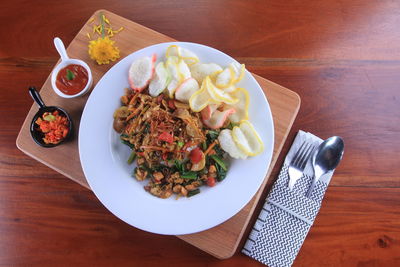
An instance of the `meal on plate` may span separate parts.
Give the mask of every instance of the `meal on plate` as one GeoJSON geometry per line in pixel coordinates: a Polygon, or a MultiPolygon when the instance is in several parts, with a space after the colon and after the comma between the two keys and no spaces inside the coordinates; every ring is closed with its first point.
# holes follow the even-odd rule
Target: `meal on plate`
{"type": "Polygon", "coordinates": [[[174,194],[188,197],[198,194],[202,185],[212,187],[225,178],[228,172],[230,158],[243,159],[260,154],[264,149],[262,140],[248,119],[249,95],[246,89],[236,86],[244,76],[245,66],[234,62],[224,68],[215,63],[202,63],[196,54],[182,47],[172,45],[166,50],[165,61],[157,62],[157,54],[135,60],[130,67],[128,77],[130,87],[121,98],[122,105],[114,113],[114,128],[120,135],[121,141],[133,150],[128,160],[129,165],[136,159],[137,165],[133,175],[140,181],[149,180],[144,189],[153,195],[162,198],[167,198],[174,194]]]}
{"type": "Polygon", "coordinates": [[[68,119],[64,116],[60,115],[57,110],[52,112],[44,112],[42,116],[38,118],[35,122],[36,125],[38,125],[37,131],[38,131],[44,134],[43,140],[45,144],[57,144],[61,142],[68,135],[69,127],[69,123],[68,119]]]}

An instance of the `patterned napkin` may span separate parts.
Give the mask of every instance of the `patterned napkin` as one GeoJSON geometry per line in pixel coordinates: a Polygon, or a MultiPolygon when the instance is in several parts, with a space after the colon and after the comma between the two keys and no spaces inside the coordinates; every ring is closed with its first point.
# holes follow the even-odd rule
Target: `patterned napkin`
{"type": "Polygon", "coordinates": [[[302,178],[297,181],[292,191],[288,187],[289,178],[288,173],[288,167],[294,155],[304,141],[312,143],[316,148],[323,140],[309,133],[299,131],[289,152],[286,157],[278,178],[268,196],[261,212],[242,251],[245,254],[270,267],[283,267],[292,265],[320,208],[322,200],[333,173],[324,174],[316,184],[312,193],[308,199],[305,195],[313,179],[313,170],[310,157],[303,174],[302,178]]]}

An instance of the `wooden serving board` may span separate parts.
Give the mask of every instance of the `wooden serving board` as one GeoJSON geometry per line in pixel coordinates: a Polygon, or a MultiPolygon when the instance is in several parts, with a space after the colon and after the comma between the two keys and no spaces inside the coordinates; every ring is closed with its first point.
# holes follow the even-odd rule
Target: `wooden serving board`
{"type": "MultiPolygon", "coordinates": [[[[250,202],[237,214],[227,221],[209,230],[194,234],[177,236],[183,240],[221,259],[229,258],[235,253],[247,227],[260,196],[263,191],[274,165],[299,109],[300,105],[300,98],[296,93],[261,77],[253,74],[261,86],[268,99],[273,115],[275,131],[275,140],[273,156],[269,170],[260,189],[250,202]]],[[[18,148],[23,152],[78,183],[90,189],[83,173],[79,158],[78,143],[78,134],[81,115],[89,93],[82,97],[71,99],[59,98],[52,89],[49,76],[40,91],[45,104],[58,106],[67,110],[73,119],[74,129],[74,135],[72,140],[54,148],[43,148],[37,145],[31,138],[29,130],[30,123],[38,108],[33,104],[22,126],[16,142],[18,148]]],[[[142,48],[158,43],[174,41],[174,39],[133,22],[105,10],[98,10],[93,16],[97,20],[99,12],[103,12],[110,21],[113,27],[117,29],[121,26],[125,27],[121,32],[113,37],[119,49],[122,58],[142,48]]],[[[92,25],[89,19],[67,48],[70,57],[82,59],[91,67],[95,85],[102,76],[111,68],[113,64],[99,66],[89,58],[87,51],[88,40],[87,33],[92,33],[92,25]]]]}

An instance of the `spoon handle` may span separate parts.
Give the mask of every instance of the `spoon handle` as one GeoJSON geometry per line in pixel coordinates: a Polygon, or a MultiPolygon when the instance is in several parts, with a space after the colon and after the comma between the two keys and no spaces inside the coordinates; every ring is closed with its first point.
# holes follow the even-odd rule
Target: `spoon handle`
{"type": "Polygon", "coordinates": [[[321,177],[324,174],[318,173],[314,175],[312,182],[307,191],[306,196],[308,198],[310,198],[312,192],[317,182],[321,177]]]}
{"type": "Polygon", "coordinates": [[[57,37],[55,38],[54,39],[54,44],[62,60],[63,61],[69,59],[68,55],[67,54],[65,47],[61,39],[57,37]]]}

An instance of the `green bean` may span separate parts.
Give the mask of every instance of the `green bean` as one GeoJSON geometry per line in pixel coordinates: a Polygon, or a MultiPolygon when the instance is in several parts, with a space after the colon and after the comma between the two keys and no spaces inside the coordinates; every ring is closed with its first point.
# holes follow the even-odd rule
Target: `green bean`
{"type": "Polygon", "coordinates": [[[184,173],[185,171],[185,165],[184,167],[185,163],[183,162],[178,161],[180,160],[175,160],[174,165],[175,163],[175,168],[179,171],[177,172],[184,173]]]}
{"type": "Polygon", "coordinates": [[[225,171],[227,171],[227,168],[224,162],[221,158],[216,155],[211,155],[211,158],[225,171]]]}
{"type": "Polygon", "coordinates": [[[211,140],[210,140],[211,142],[215,140],[219,135],[219,132],[214,130],[209,130],[207,135],[209,136],[211,140]]]}
{"type": "Polygon", "coordinates": [[[181,178],[188,179],[197,179],[198,175],[197,172],[189,171],[191,172],[188,172],[181,174],[181,178]]]}
{"type": "Polygon", "coordinates": [[[126,145],[130,147],[131,149],[134,148],[134,145],[129,142],[130,141],[122,140],[121,138],[121,142],[126,145]]]}
{"type": "Polygon", "coordinates": [[[203,141],[202,146],[203,151],[206,151],[207,147],[207,145],[205,141],[204,143],[203,141]]]}
{"type": "Polygon", "coordinates": [[[195,195],[199,193],[200,193],[200,189],[196,188],[198,189],[192,190],[194,191],[190,191],[187,193],[187,197],[190,197],[195,195]]]}
{"type": "Polygon", "coordinates": [[[135,151],[132,150],[132,151],[127,161],[127,162],[129,165],[133,163],[134,159],[136,158],[136,154],[135,151]]]}

